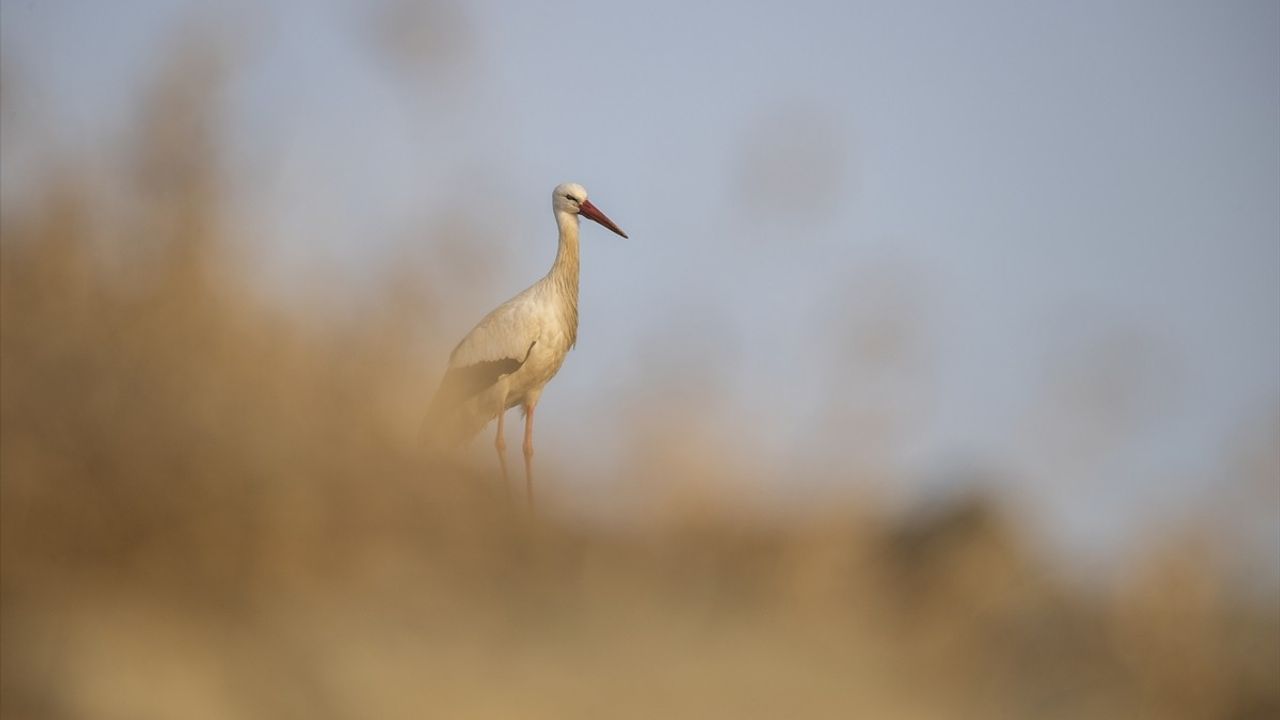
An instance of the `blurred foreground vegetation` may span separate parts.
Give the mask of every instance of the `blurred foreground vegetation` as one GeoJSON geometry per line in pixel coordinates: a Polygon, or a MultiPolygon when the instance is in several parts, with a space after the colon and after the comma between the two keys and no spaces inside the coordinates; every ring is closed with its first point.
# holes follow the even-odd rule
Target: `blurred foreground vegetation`
{"type": "MultiPolygon", "coordinates": [[[[427,468],[414,451],[416,420],[438,375],[405,345],[423,332],[430,294],[390,277],[388,296],[340,322],[309,322],[265,299],[219,208],[213,151],[181,83],[164,89],[123,186],[130,210],[104,222],[95,188],[72,173],[56,178],[34,202],[0,216],[0,618],[3,636],[0,711],[7,718],[849,718],[1272,718],[1280,716],[1280,607],[1272,584],[1242,582],[1192,529],[1170,528],[1104,587],[1071,580],[996,498],[964,497],[899,517],[868,501],[768,519],[705,495],[695,506],[666,505],[654,522],[613,526],[551,512],[532,520],[497,489],[491,470],[427,468]]],[[[700,485],[706,462],[635,464],[662,486],[700,485]]],[[[342,299],[342,289],[325,288],[311,308],[320,313],[342,299]]],[[[554,488],[557,458],[542,459],[544,487],[554,488]]]]}

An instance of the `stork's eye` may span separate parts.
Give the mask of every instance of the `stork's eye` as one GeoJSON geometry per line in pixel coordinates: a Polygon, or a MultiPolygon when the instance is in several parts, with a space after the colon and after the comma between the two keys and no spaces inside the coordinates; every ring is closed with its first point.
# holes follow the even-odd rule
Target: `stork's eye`
{"type": "Polygon", "coordinates": [[[566,195],[565,198],[569,200],[577,202],[576,198],[575,198],[571,195],[566,195]]]}

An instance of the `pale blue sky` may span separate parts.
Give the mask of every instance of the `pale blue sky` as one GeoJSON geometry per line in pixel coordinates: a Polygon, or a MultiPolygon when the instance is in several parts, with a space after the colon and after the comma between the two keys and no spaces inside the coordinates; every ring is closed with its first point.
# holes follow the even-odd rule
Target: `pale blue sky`
{"type": "MultiPolygon", "coordinates": [[[[27,132],[107,168],[142,81],[172,56],[181,23],[219,27],[238,57],[221,126],[231,147],[232,202],[278,271],[305,276],[317,257],[349,266],[354,285],[425,219],[454,205],[477,211],[512,260],[492,299],[455,308],[459,336],[488,308],[545,271],[555,247],[548,192],[560,180],[579,181],[633,239],[586,231],[580,344],[539,408],[543,452],[568,455],[590,446],[578,484],[598,492],[626,422],[606,400],[623,389],[684,367],[700,368],[721,413],[756,420],[752,444],[781,467],[823,452],[807,439],[836,404],[890,409],[900,418],[891,459],[910,472],[902,498],[950,481],[956,467],[989,469],[1069,544],[1124,536],[1210,499],[1242,437],[1271,432],[1280,405],[1280,2],[876,3],[475,2],[407,14],[395,24],[423,55],[397,64],[373,38],[388,27],[362,2],[231,3],[4,0],[0,13],[3,66],[27,132]],[[840,352],[887,311],[910,318],[911,362],[841,370],[840,352]],[[1115,402],[1102,415],[1076,401],[1081,383],[1115,402]]],[[[40,162],[12,128],[4,134],[4,197],[12,202],[40,162]]],[[[777,491],[809,497],[819,490],[781,478],[777,491]]]]}

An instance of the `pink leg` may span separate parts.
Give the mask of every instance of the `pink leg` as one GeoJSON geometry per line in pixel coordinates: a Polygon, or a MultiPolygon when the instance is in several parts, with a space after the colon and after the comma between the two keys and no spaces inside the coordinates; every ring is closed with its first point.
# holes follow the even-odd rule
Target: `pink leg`
{"type": "Polygon", "coordinates": [[[533,429],[535,404],[529,404],[524,407],[526,412],[523,451],[525,463],[526,486],[530,512],[534,509],[533,475],[532,464],[534,450],[532,437],[533,429]]]}
{"type": "Polygon", "coordinates": [[[494,445],[498,455],[504,484],[507,490],[508,496],[510,495],[510,488],[507,464],[505,452],[506,448],[504,433],[504,421],[505,411],[498,413],[498,421],[495,441],[494,445]]]}

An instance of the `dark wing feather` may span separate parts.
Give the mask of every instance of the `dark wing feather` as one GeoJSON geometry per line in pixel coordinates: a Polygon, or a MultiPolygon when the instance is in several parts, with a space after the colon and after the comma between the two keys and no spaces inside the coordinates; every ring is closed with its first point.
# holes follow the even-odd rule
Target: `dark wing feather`
{"type": "Polygon", "coordinates": [[[523,358],[506,358],[476,362],[468,365],[451,367],[447,370],[431,403],[423,426],[424,434],[434,427],[439,430],[442,423],[448,423],[454,411],[469,399],[484,391],[493,385],[503,376],[515,372],[526,362],[536,341],[526,349],[523,358]]]}
{"type": "Polygon", "coordinates": [[[522,365],[524,360],[512,358],[499,359],[501,360],[484,361],[461,367],[455,367],[448,369],[442,380],[430,407],[430,414],[434,416],[453,408],[496,383],[501,376],[512,373],[522,365]]]}

